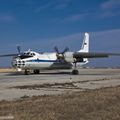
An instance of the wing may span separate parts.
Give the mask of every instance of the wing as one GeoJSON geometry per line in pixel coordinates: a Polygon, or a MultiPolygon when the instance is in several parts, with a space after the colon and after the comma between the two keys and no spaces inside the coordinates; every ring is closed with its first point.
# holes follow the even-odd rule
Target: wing
{"type": "Polygon", "coordinates": [[[5,55],[0,55],[0,57],[11,57],[14,56],[12,57],[17,56],[20,54],[3,54],[5,55]]]}
{"type": "Polygon", "coordinates": [[[88,52],[90,53],[79,52],[75,52],[73,55],[73,57],[77,59],[78,58],[102,58],[112,56],[120,56],[120,53],[96,53],[88,52]]]}
{"type": "Polygon", "coordinates": [[[14,57],[19,55],[19,57],[22,53],[21,52],[21,46],[19,45],[17,45],[17,49],[18,53],[13,54],[15,53],[11,54],[6,54],[0,55],[0,57],[14,57]]]}

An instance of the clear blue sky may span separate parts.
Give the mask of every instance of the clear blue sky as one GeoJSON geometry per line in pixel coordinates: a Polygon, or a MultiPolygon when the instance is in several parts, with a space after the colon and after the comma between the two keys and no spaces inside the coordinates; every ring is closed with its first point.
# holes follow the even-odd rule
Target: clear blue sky
{"type": "MultiPolygon", "coordinates": [[[[91,51],[102,52],[120,52],[120,0],[0,0],[0,54],[4,54],[9,53],[16,52],[16,45],[21,44],[23,51],[30,48],[36,51],[53,51],[53,48],[56,44],[62,50],[65,46],[71,47],[69,48],[74,51],[80,49],[80,47],[82,42],[83,32],[90,32],[90,39],[91,51]]],[[[90,65],[107,66],[120,66],[120,57],[113,57],[109,59],[93,60],[90,65]]],[[[0,58],[0,66],[7,66],[11,63],[9,58],[0,58]]]]}

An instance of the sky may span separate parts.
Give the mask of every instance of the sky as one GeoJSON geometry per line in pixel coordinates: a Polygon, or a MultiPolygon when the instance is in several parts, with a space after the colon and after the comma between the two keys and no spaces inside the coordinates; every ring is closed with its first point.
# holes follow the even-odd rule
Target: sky
{"type": "MultiPolygon", "coordinates": [[[[17,53],[16,45],[21,45],[23,51],[30,49],[35,51],[42,52],[54,52],[54,46],[58,46],[58,48],[62,51],[66,46],[70,48],[71,51],[78,51],[81,46],[84,34],[87,31],[90,35],[90,52],[115,52],[120,53],[120,0],[63,0],[0,0],[0,54],[17,53]]],[[[89,66],[99,66],[103,67],[110,66],[114,67],[119,66],[120,68],[120,57],[109,57],[111,58],[100,59],[96,59],[90,60],[89,66]]],[[[10,66],[11,62],[11,58],[0,58],[0,66],[3,67],[10,66]]]]}

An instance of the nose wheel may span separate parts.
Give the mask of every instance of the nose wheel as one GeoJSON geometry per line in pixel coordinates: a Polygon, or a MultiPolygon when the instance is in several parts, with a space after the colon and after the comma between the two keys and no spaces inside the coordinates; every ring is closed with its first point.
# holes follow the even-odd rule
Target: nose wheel
{"type": "Polygon", "coordinates": [[[73,76],[74,75],[78,75],[79,73],[78,69],[77,71],[77,66],[75,61],[74,65],[74,69],[72,71],[73,76]]]}
{"type": "Polygon", "coordinates": [[[30,73],[30,71],[26,69],[24,72],[25,75],[29,75],[30,73]]]}

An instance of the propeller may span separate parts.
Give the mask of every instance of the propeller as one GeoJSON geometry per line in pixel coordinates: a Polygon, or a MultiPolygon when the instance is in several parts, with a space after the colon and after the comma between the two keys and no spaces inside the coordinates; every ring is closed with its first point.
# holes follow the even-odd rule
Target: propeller
{"type": "Polygon", "coordinates": [[[67,46],[62,53],[63,55],[64,53],[69,51],[69,48],[67,46]]]}
{"type": "MultiPolygon", "coordinates": [[[[31,56],[29,54],[25,54],[21,52],[21,46],[19,45],[16,46],[17,48],[18,53],[6,54],[0,55],[0,57],[24,57],[31,56]]],[[[30,49],[27,51],[30,52],[30,49]]]]}
{"type": "Polygon", "coordinates": [[[55,46],[54,49],[56,51],[56,55],[59,60],[65,60],[64,56],[65,52],[68,52],[69,50],[69,48],[67,47],[61,52],[59,51],[57,46],[55,46]]]}
{"type": "Polygon", "coordinates": [[[21,53],[21,46],[19,45],[17,45],[18,54],[20,55],[21,53]]]}
{"type": "Polygon", "coordinates": [[[55,50],[58,55],[59,53],[59,51],[57,46],[55,46],[54,49],[55,50]]]}

